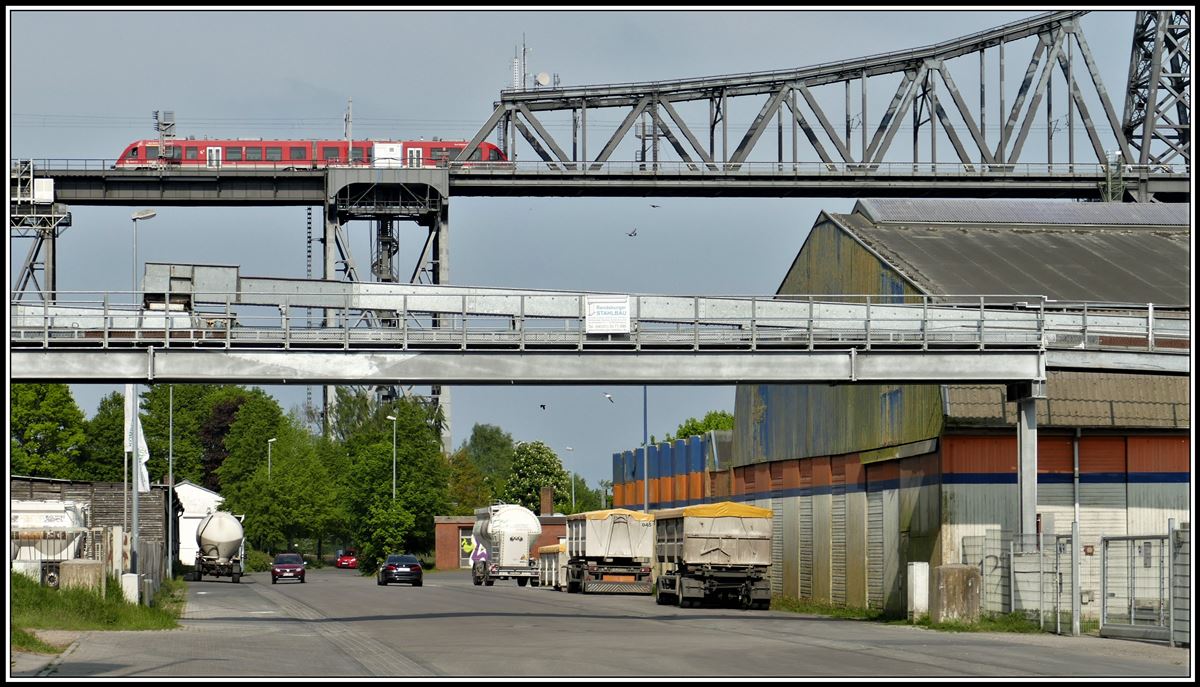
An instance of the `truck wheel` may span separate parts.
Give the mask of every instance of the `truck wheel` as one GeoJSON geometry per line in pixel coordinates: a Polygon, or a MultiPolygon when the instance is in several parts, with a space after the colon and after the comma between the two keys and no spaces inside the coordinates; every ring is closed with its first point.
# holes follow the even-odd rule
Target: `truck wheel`
{"type": "Polygon", "coordinates": [[[233,574],[232,577],[232,582],[236,584],[240,582],[240,574],[233,574]]]}
{"type": "Polygon", "coordinates": [[[272,585],[277,584],[277,578],[273,577],[272,578],[272,585]]]}
{"type": "Polygon", "coordinates": [[[579,593],[581,590],[581,583],[577,581],[568,580],[566,587],[568,593],[579,593]]]}
{"type": "Polygon", "coordinates": [[[520,577],[522,578],[517,578],[517,583],[519,587],[526,587],[529,582],[529,578],[520,577]]]}
{"type": "Polygon", "coordinates": [[[487,587],[493,586],[495,581],[489,578],[488,578],[483,581],[484,586],[489,586],[487,587]]]}
{"type": "Polygon", "coordinates": [[[752,586],[748,581],[740,587],[738,598],[740,605],[743,610],[748,610],[755,605],[752,592],[752,586]]]}
{"type": "Polygon", "coordinates": [[[531,580],[531,585],[532,587],[536,587],[540,586],[540,580],[536,578],[532,579],[531,580]]]}

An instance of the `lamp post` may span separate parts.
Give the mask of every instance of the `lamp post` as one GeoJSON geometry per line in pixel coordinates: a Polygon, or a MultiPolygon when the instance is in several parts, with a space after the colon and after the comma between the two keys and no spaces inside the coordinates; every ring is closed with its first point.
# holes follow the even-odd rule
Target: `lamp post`
{"type": "MultiPolygon", "coordinates": [[[[576,505],[575,500],[575,474],[572,470],[571,477],[571,494],[572,512],[575,512],[576,505]]],[[[569,447],[565,447],[566,451],[573,452],[574,448],[567,446],[569,447]]]]}
{"type": "Polygon", "coordinates": [[[272,438],[267,440],[268,446],[268,478],[270,482],[271,476],[271,453],[272,445],[278,438],[272,438]]]}
{"type": "Polygon", "coordinates": [[[395,500],[396,486],[396,425],[397,417],[388,414],[387,419],[391,420],[393,424],[393,464],[392,487],[392,499],[395,500]]]}
{"type": "Polygon", "coordinates": [[[150,219],[156,216],[156,211],[152,209],[143,209],[133,213],[131,217],[133,225],[133,276],[132,293],[131,297],[136,305],[137,282],[136,275],[138,263],[137,256],[137,221],[150,219]]]}

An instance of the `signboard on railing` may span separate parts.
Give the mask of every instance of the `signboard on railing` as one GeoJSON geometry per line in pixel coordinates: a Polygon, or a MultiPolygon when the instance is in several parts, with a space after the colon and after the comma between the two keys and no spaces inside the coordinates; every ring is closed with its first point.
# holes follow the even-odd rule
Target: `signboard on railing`
{"type": "Polygon", "coordinates": [[[603,295],[586,295],[586,313],[585,330],[587,334],[627,334],[631,333],[629,296],[603,295]]]}

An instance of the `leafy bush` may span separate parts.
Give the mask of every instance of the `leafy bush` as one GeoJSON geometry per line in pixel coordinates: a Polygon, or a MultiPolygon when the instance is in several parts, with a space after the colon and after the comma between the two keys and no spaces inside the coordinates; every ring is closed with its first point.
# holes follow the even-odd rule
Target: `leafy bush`
{"type": "Polygon", "coordinates": [[[273,558],[267,553],[251,549],[247,549],[246,556],[243,565],[245,572],[265,572],[270,570],[272,566],[273,558]]]}

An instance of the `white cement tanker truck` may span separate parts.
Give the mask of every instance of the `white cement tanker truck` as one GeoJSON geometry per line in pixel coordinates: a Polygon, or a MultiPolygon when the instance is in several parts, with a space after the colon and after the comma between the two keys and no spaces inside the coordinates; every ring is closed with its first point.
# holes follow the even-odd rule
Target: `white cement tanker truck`
{"type": "Polygon", "coordinates": [[[238,583],[243,572],[244,544],[244,532],[241,522],[241,517],[222,511],[216,511],[206,516],[197,526],[197,555],[194,574],[197,582],[207,575],[218,577],[230,576],[233,583],[238,583]]]}
{"type": "Polygon", "coordinates": [[[532,552],[541,533],[541,525],[538,517],[525,507],[515,504],[495,504],[475,511],[476,519],[473,530],[475,549],[472,555],[472,576],[474,585],[492,586],[497,579],[516,579],[518,586],[526,586],[532,580],[533,586],[537,586],[539,581],[538,559],[532,552]]]}

